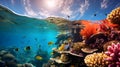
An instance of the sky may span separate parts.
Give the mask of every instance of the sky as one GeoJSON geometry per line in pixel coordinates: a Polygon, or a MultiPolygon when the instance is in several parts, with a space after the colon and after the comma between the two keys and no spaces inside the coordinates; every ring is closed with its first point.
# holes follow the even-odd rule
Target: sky
{"type": "Polygon", "coordinates": [[[105,14],[108,14],[114,9],[118,7],[120,7],[120,0],[0,0],[0,5],[2,5],[8,8],[17,14],[36,18],[44,19],[48,17],[61,17],[71,20],[100,20],[105,19],[107,15],[105,14]]]}

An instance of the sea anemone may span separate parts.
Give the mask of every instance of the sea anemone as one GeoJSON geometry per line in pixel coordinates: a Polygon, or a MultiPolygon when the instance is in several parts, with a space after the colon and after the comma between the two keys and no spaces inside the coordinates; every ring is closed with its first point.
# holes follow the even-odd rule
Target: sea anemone
{"type": "Polygon", "coordinates": [[[120,26],[120,7],[117,8],[113,10],[112,11],[109,15],[108,13],[107,19],[112,23],[115,24],[119,24],[120,26]]]}
{"type": "Polygon", "coordinates": [[[89,22],[84,22],[86,21],[82,22],[82,26],[83,25],[86,27],[84,28],[80,31],[80,34],[85,38],[83,39],[87,39],[92,35],[98,33],[98,28],[99,28],[98,24],[89,22]]]}
{"type": "Polygon", "coordinates": [[[84,60],[87,66],[90,67],[106,67],[107,66],[109,62],[104,59],[110,57],[103,53],[95,53],[93,54],[87,55],[84,60]]]}
{"type": "Polygon", "coordinates": [[[120,67],[120,43],[115,44],[113,43],[112,42],[112,46],[108,46],[108,51],[104,53],[109,56],[110,56],[110,57],[106,59],[106,60],[110,62],[112,64],[109,64],[109,67],[120,67]]]}

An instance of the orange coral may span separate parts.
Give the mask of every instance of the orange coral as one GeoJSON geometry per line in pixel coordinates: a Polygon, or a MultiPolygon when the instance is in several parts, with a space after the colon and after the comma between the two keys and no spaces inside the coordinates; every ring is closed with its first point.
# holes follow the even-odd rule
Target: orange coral
{"type": "Polygon", "coordinates": [[[80,34],[83,36],[84,36],[85,39],[89,38],[90,36],[99,32],[98,30],[99,26],[98,24],[94,23],[90,23],[90,21],[82,21],[82,23],[85,27],[85,28],[81,30],[80,34]]]}
{"type": "Polygon", "coordinates": [[[100,25],[98,26],[100,27],[99,30],[99,31],[104,32],[108,31],[118,26],[117,24],[114,24],[110,22],[106,19],[104,20],[102,20],[100,25]]]}

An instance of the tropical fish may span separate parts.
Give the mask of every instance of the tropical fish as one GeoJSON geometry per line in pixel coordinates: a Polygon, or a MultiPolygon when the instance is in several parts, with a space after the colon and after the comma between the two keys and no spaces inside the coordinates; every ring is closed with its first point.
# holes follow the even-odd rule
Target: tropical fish
{"type": "Polygon", "coordinates": [[[49,44],[47,45],[53,45],[55,43],[51,41],[47,43],[49,44]]]}
{"type": "Polygon", "coordinates": [[[35,55],[35,59],[38,60],[42,60],[43,59],[42,56],[37,55],[36,57],[35,55]]]}
{"type": "Polygon", "coordinates": [[[65,48],[65,44],[61,44],[61,45],[58,49],[59,51],[63,51],[65,48]]]}
{"type": "Polygon", "coordinates": [[[19,50],[19,48],[14,48],[14,51],[18,52],[19,50]]]}
{"type": "Polygon", "coordinates": [[[51,52],[50,55],[53,55],[54,53],[55,52],[51,52]]]}
{"type": "Polygon", "coordinates": [[[31,49],[31,47],[29,46],[27,46],[23,49],[26,51],[30,51],[31,49]]]}

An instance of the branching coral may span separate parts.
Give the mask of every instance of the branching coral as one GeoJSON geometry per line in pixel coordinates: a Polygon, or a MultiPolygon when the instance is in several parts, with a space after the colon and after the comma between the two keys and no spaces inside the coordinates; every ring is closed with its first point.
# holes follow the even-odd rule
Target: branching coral
{"type": "Polygon", "coordinates": [[[95,53],[93,54],[87,55],[84,60],[87,66],[90,67],[106,67],[108,64],[108,62],[104,59],[110,57],[103,53],[95,53]]]}
{"type": "Polygon", "coordinates": [[[120,7],[117,8],[113,10],[112,11],[110,14],[108,14],[107,18],[111,23],[118,24],[120,25],[120,7]]]}
{"type": "Polygon", "coordinates": [[[120,67],[120,43],[114,44],[113,42],[112,46],[108,46],[108,51],[104,53],[107,53],[105,54],[111,57],[109,58],[105,59],[107,60],[112,63],[108,65],[110,66],[108,67],[120,67]]]}

